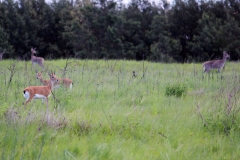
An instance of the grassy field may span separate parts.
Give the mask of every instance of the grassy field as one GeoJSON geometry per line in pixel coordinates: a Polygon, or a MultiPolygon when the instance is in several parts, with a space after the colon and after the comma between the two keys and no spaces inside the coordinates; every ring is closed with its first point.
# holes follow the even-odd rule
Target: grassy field
{"type": "Polygon", "coordinates": [[[57,76],[61,78],[65,69],[67,77],[73,80],[73,89],[69,90],[63,87],[54,90],[49,102],[49,108],[46,114],[46,104],[39,100],[32,100],[26,108],[22,104],[25,100],[23,96],[23,88],[32,85],[40,85],[40,81],[36,79],[35,70],[43,71],[39,66],[32,68],[30,62],[8,60],[0,61],[0,131],[0,159],[41,159],[48,160],[75,159],[142,160],[152,159],[161,160],[170,159],[174,160],[211,159],[240,159],[240,117],[239,113],[240,107],[239,96],[240,68],[238,63],[228,62],[223,72],[219,74],[213,71],[209,74],[203,74],[201,64],[169,64],[131,61],[77,60],[67,60],[45,61],[46,66],[43,75],[44,79],[49,79],[47,72],[55,71],[57,76]],[[137,76],[132,76],[134,70],[137,76]]]}

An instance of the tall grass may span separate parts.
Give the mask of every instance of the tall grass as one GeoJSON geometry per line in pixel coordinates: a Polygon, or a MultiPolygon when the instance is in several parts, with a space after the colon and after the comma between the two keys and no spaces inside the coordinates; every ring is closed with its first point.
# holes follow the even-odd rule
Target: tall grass
{"type": "Polygon", "coordinates": [[[22,95],[23,89],[30,85],[40,85],[40,81],[36,79],[35,69],[40,70],[42,68],[33,68],[30,62],[18,62],[11,60],[4,60],[0,62],[0,82],[1,86],[0,103],[0,149],[1,159],[119,159],[240,159],[240,153],[238,153],[240,128],[239,123],[239,86],[240,68],[237,63],[227,63],[224,72],[219,74],[213,71],[209,74],[203,74],[201,64],[171,64],[115,60],[78,60],[71,59],[65,60],[46,61],[43,77],[47,80],[49,71],[54,71],[58,77],[67,77],[73,80],[73,89],[69,90],[63,87],[53,90],[53,95],[49,100],[49,113],[46,115],[46,105],[39,100],[32,100],[26,108],[22,104],[25,100],[22,95]],[[175,84],[185,84],[184,96],[176,96],[166,95],[166,91],[170,85],[175,90],[180,89],[175,84]]]}

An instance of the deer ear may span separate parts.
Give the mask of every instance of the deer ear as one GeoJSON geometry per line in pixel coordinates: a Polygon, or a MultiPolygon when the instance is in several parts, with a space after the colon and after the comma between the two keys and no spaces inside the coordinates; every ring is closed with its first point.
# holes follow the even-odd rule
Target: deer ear
{"type": "Polygon", "coordinates": [[[43,73],[43,71],[40,72],[43,73]]]}
{"type": "Polygon", "coordinates": [[[38,73],[37,69],[36,71],[35,69],[36,73],[38,73]]]}

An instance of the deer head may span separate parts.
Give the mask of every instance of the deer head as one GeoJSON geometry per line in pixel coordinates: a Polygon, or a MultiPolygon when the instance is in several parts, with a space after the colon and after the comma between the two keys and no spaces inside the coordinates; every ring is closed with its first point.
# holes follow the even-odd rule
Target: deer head
{"type": "Polygon", "coordinates": [[[36,48],[31,48],[31,53],[32,55],[36,54],[36,48]]]}

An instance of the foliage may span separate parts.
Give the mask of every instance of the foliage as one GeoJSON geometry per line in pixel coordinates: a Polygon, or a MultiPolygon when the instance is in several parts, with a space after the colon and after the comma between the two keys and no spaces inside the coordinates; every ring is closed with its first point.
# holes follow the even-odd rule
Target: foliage
{"type": "Polygon", "coordinates": [[[179,97],[186,96],[187,92],[187,88],[186,84],[182,83],[168,84],[170,83],[168,83],[165,88],[165,95],[168,96],[174,96],[179,97]]]}
{"type": "Polygon", "coordinates": [[[126,59],[143,60],[167,62],[179,62],[202,61],[221,57],[222,51],[227,50],[231,55],[231,59],[236,60],[240,59],[239,38],[240,30],[239,26],[240,20],[239,12],[240,4],[234,0],[214,1],[176,0],[171,4],[164,0],[156,4],[147,0],[132,0],[127,4],[117,1],[104,0],[84,1],[60,0],[58,1],[54,0],[50,2],[43,0],[4,0],[0,2],[0,50],[6,49],[5,58],[9,58],[30,59],[30,47],[36,47],[38,51],[36,55],[50,59],[69,57],[73,57],[85,59],[126,59]]]}
{"type": "MultiPolygon", "coordinates": [[[[3,118],[3,117],[7,111],[8,107],[9,106],[5,103],[1,105],[0,113],[0,117],[3,118]]],[[[4,100],[2,99],[1,99],[2,101],[4,100]]]]}
{"type": "Polygon", "coordinates": [[[202,64],[194,63],[177,64],[155,63],[144,61],[110,60],[79,60],[71,59],[49,60],[44,61],[47,67],[43,70],[43,78],[47,79],[49,71],[54,71],[58,77],[67,77],[73,80],[73,90],[62,88],[55,89],[49,99],[49,108],[39,100],[32,100],[26,108],[22,104],[25,100],[22,94],[24,88],[31,85],[40,85],[39,79],[36,79],[35,69],[40,70],[39,66],[33,68],[30,61],[23,61],[3,60],[0,64],[0,81],[1,85],[0,102],[1,107],[0,114],[0,149],[0,159],[123,159],[196,159],[196,157],[210,157],[210,159],[239,159],[240,155],[239,150],[239,111],[239,89],[238,85],[240,68],[238,64],[231,62],[226,64],[225,71],[221,75],[217,73],[202,75],[202,64]],[[165,96],[166,84],[172,85],[176,84],[181,85],[185,84],[187,92],[183,99],[175,96],[165,96]],[[224,125],[231,128],[226,132],[222,129],[224,125]],[[196,104],[199,104],[199,112],[196,112],[196,104]],[[203,126],[206,120],[208,125],[203,126]],[[202,115],[203,121],[199,116],[202,115]]]}

